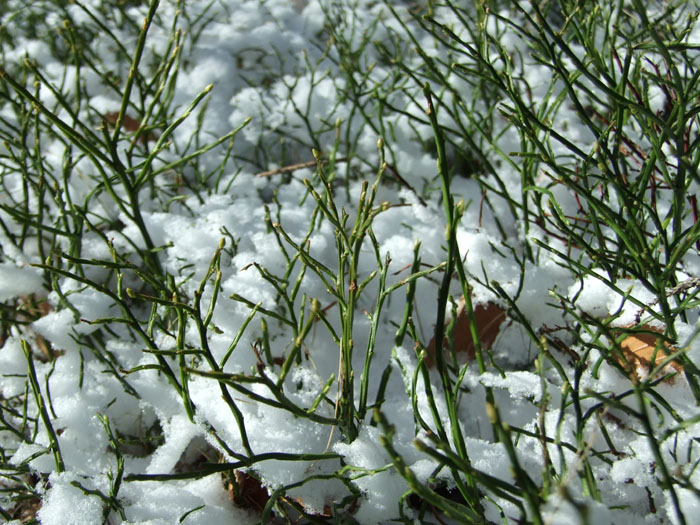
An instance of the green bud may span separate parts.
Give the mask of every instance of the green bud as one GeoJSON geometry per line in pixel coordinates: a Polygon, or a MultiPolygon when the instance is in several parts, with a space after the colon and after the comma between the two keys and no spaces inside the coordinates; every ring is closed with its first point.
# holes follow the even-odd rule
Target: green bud
{"type": "Polygon", "coordinates": [[[495,408],[493,404],[491,403],[486,403],[485,407],[487,415],[489,419],[489,420],[492,424],[496,422],[497,420],[497,413],[495,408]]]}

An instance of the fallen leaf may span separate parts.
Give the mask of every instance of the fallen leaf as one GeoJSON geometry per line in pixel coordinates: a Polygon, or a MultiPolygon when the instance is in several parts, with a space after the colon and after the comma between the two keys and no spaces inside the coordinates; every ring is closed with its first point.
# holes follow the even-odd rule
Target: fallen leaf
{"type": "MultiPolygon", "coordinates": [[[[489,350],[499,333],[501,325],[506,318],[506,312],[493,302],[474,305],[474,318],[480,343],[483,350],[489,350]]],[[[463,296],[458,302],[457,315],[453,332],[454,347],[456,352],[466,354],[467,360],[475,359],[475,347],[470,328],[469,317],[463,296]]],[[[435,356],[435,339],[434,335],[427,348],[428,356],[426,360],[427,367],[432,367],[435,356]]],[[[449,348],[449,342],[446,337],[443,342],[443,349],[449,348]]]]}
{"type": "Polygon", "coordinates": [[[269,499],[269,493],[259,480],[246,472],[241,470],[234,470],[235,482],[238,486],[238,494],[237,496],[232,484],[228,486],[229,494],[235,505],[242,508],[252,509],[261,512],[269,499]]]}
{"type": "MultiPolygon", "coordinates": [[[[249,509],[258,512],[262,512],[270,498],[269,492],[263,485],[259,479],[248,473],[242,470],[234,470],[235,482],[238,486],[238,497],[233,486],[229,481],[228,486],[229,496],[233,501],[236,506],[249,509]]],[[[302,500],[298,498],[294,498],[295,502],[303,507],[305,511],[311,515],[317,516],[323,518],[331,518],[332,514],[330,505],[325,505],[322,512],[314,512],[307,508],[302,500]]],[[[351,513],[355,512],[358,506],[355,500],[347,510],[351,513]]],[[[280,499],[290,504],[290,500],[283,495],[280,499]]]]}
{"type": "MultiPolygon", "coordinates": [[[[133,133],[136,132],[141,128],[142,124],[139,120],[133,118],[126,114],[122,123],[122,127],[125,131],[133,133]]],[[[105,120],[114,127],[117,122],[119,116],[119,112],[109,112],[104,115],[105,120]]],[[[155,135],[149,132],[141,135],[138,140],[142,144],[149,141],[155,141],[156,139],[155,135]]]]}
{"type": "MultiPolygon", "coordinates": [[[[631,378],[639,380],[640,376],[638,372],[639,369],[650,371],[652,367],[652,361],[655,351],[654,367],[675,351],[676,349],[664,342],[660,336],[664,331],[648,325],[643,325],[636,328],[645,332],[636,332],[625,337],[620,343],[620,347],[628,364],[625,365],[624,360],[620,358],[617,362],[625,366],[631,378]]],[[[679,372],[683,370],[681,365],[673,361],[668,364],[679,372]]],[[[624,328],[635,328],[633,324],[624,328]]]]}

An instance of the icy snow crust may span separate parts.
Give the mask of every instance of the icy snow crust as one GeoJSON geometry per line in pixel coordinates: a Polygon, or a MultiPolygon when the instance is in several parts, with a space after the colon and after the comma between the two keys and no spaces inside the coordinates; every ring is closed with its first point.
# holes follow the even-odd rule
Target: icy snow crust
{"type": "MultiPolygon", "coordinates": [[[[338,162],[336,204],[354,217],[363,178],[372,182],[378,169],[377,130],[371,128],[344,94],[350,87],[322,30],[330,2],[220,0],[216,2],[188,2],[177,23],[185,30],[183,57],[172,103],[179,115],[207,85],[213,84],[206,112],[191,116],[177,129],[155,166],[162,166],[253,118],[235,138],[234,153],[212,191],[194,196],[186,189],[166,205],[158,195],[141,192],[143,219],[161,265],[178,283],[178,300],[192,303],[222,238],[221,286],[206,337],[212,356],[221,363],[257,303],[259,308],[222,370],[229,374],[265,375],[275,383],[281,367],[260,365],[261,312],[290,313],[261,269],[280,277],[289,266],[271,224],[277,223],[296,244],[306,239],[311,256],[337,271],[336,237],[332,225],[315,217],[316,204],[302,181],[307,177],[321,191],[312,168],[260,178],[255,173],[312,160],[311,150],[332,151],[337,130],[353,142],[341,142],[337,157],[351,156],[349,163],[338,162]]],[[[151,451],[124,451],[124,475],[176,473],[196,450],[208,450],[210,462],[239,460],[227,451],[247,455],[240,425],[212,377],[190,375],[189,392],[195,410],[192,419],[165,375],[152,368],[159,362],[121,322],[91,323],[123,316],[112,297],[63,275],[52,288],[44,272],[28,265],[44,263],[33,242],[15,250],[9,238],[21,229],[4,210],[0,212],[7,228],[1,235],[0,298],[6,302],[28,296],[47,297],[53,309],[21,333],[12,333],[0,351],[2,403],[25,395],[27,363],[19,338],[35,343],[43,337],[60,356],[52,363],[33,360],[43,394],[50,394],[52,419],[66,470],[58,473],[45,425],[35,422],[25,441],[0,428],[0,445],[15,466],[25,464],[46,481],[38,517],[45,524],[102,522],[106,496],[113,490],[117,459],[99,414],[107,417],[113,435],[142,437],[152,431],[160,434],[151,451]],[[126,377],[122,371],[142,367],[126,377]],[[102,348],[99,359],[90,347],[102,348]]],[[[581,498],[580,455],[609,450],[595,417],[579,429],[570,404],[561,405],[563,383],[555,370],[536,371],[537,348],[516,320],[508,319],[495,342],[492,357],[506,373],[469,366],[463,376],[458,411],[472,467],[513,484],[512,465],[501,444],[495,442],[485,407],[485,388],[491,387],[503,422],[575,446],[547,446],[553,469],[567,478],[568,496],[587,506],[591,523],[658,523],[677,520],[668,492],[660,487],[655,455],[639,424],[620,411],[604,422],[617,453],[591,462],[601,501],[581,498]],[[576,449],[574,433],[583,432],[587,450],[576,449]]],[[[268,385],[248,383],[249,395],[230,389],[251,451],[276,456],[250,466],[269,492],[291,485],[285,496],[320,514],[355,490],[360,494],[353,516],[360,524],[386,523],[415,512],[401,499],[409,485],[395,470],[368,411],[353,442],[344,441],[338,429],[252,397],[276,400],[268,385]],[[282,455],[329,454],[327,458],[291,461],[282,455]],[[346,465],[347,484],[325,477],[346,465]]],[[[549,290],[576,301],[577,309],[597,318],[618,313],[620,327],[634,321],[638,308],[595,277],[579,281],[545,251],[523,268],[505,245],[523,237],[522,225],[514,223],[502,199],[480,208],[481,189],[474,179],[455,177],[452,192],[468,203],[457,236],[468,274],[498,281],[507,294],[517,295],[516,307],[534,327],[563,325],[564,318],[549,290]],[[506,240],[494,225],[494,216],[505,226],[506,240]]],[[[424,269],[444,261],[444,220],[434,155],[420,145],[431,138],[430,126],[417,127],[397,112],[386,135],[387,161],[425,200],[391,181],[379,186],[376,202],[390,204],[372,223],[381,260],[390,253],[387,287],[409,276],[417,240],[424,269]]],[[[394,337],[405,307],[404,286],[384,301],[368,383],[371,404],[387,366],[391,369],[381,410],[395,428],[394,447],[421,482],[454,484],[449,471],[414,446],[413,439],[429,440],[416,423],[410,394],[417,361],[413,341],[395,345],[394,337]]],[[[117,497],[123,513],[109,512],[110,523],[202,523],[256,523],[261,515],[234,505],[218,472],[199,479],[122,481],[117,497]]],[[[76,67],[62,62],[46,41],[69,14],[75,27],[94,27],[94,20],[74,4],[61,13],[38,2],[28,5],[45,19],[34,34],[17,21],[2,25],[15,36],[15,47],[3,50],[7,71],[26,57],[36,61],[50,82],[72,84],[76,67]]],[[[283,383],[287,400],[304,410],[312,406],[331,374],[339,375],[339,347],[324,324],[316,322],[304,340],[301,363],[294,366],[283,383]]],[[[697,406],[682,376],[658,386],[670,407],[689,424],[659,450],[670,470],[681,469],[699,487],[697,406]]],[[[147,247],[138,226],[104,193],[91,200],[91,212],[113,226],[101,232],[83,231],[80,258],[111,261],[107,238],[121,255],[147,247]]],[[[361,0],[339,8],[346,20],[334,20],[358,48],[364,31],[374,30],[372,41],[389,41],[405,31],[383,4],[361,0]]],[[[356,311],[353,330],[356,403],[368,340],[378,295],[376,277],[364,290],[356,311]]],[[[607,395],[628,393],[631,381],[592,351],[579,379],[579,389],[607,395]]],[[[79,114],[98,127],[95,115],[120,110],[119,96],[86,67],[78,73],[90,96],[79,114]]],[[[417,281],[414,320],[420,341],[427,346],[435,323],[438,274],[417,281]]],[[[317,299],[336,333],[341,333],[336,304],[321,280],[307,269],[293,308],[311,315],[312,299],[317,299]]],[[[177,5],[163,1],[149,33],[141,68],[156,67],[167,45],[177,5]]],[[[145,15],[145,6],[104,15],[95,0],[83,4],[116,34],[125,48],[135,50],[137,31],[123,20],[124,14],[138,26],[145,15]]],[[[544,453],[540,439],[522,435],[515,446],[520,465],[536,483],[541,483],[544,453]]],[[[152,336],[159,349],[201,348],[200,334],[191,322],[178,342],[177,326],[156,326],[152,336]]],[[[81,203],[99,181],[85,158],[74,166],[65,191],[81,203]]],[[[271,356],[285,358],[295,342],[289,326],[266,316],[271,356]]],[[[567,138],[586,151],[592,147],[591,136],[564,105],[553,120],[566,129],[567,138]]],[[[569,499],[553,492],[546,505],[548,523],[576,523],[579,515],[569,499]]],[[[488,520],[516,519],[520,511],[507,500],[491,493],[483,502],[488,520]]],[[[388,80],[393,72],[368,45],[358,74],[388,80]]],[[[92,51],[124,79],[129,64],[115,64],[111,40],[97,35],[92,51]]],[[[534,63],[525,68],[536,101],[547,88],[550,71],[534,63]]],[[[60,181],[65,143],[44,143],[46,165],[60,181]]],[[[358,272],[361,281],[379,266],[369,239],[363,245],[358,272]]],[[[448,436],[450,424],[438,376],[431,370],[432,392],[448,436]]],[[[397,91],[393,103],[409,112],[425,115],[418,87],[413,102],[397,91]]],[[[433,425],[421,374],[416,383],[417,411],[433,425]]],[[[325,418],[334,417],[337,381],[314,413],[325,418]]],[[[641,304],[654,301],[639,282],[617,283],[641,304]]],[[[690,490],[677,489],[686,516],[697,515],[698,499],[690,490]]],[[[514,195],[520,194],[520,175],[504,163],[501,175],[514,195]]],[[[692,339],[697,315],[676,326],[681,346],[692,339]]],[[[220,147],[199,160],[202,173],[216,169],[223,155],[220,147]]],[[[509,128],[498,139],[504,151],[518,150],[519,138],[509,128]]],[[[85,265],[85,276],[98,283],[110,276],[100,265],[85,265]]],[[[22,179],[4,167],[5,186],[21,196],[22,179]]],[[[499,301],[488,289],[475,282],[474,302],[499,301]]],[[[133,308],[145,326],[152,305],[136,298],[133,308]]],[[[522,46],[517,34],[506,32],[500,43],[508,48],[522,46]]],[[[676,425],[674,418],[658,419],[658,435],[676,425]]],[[[203,291],[202,310],[210,308],[212,277],[203,291]]],[[[698,257],[688,256],[686,275],[697,275],[698,257]]],[[[57,102],[49,89],[41,89],[41,100],[51,108],[57,102]]],[[[574,377],[571,360],[553,351],[561,366],[574,377]]],[[[700,348],[693,342],[687,355],[700,366],[700,348]]],[[[172,183],[166,170],[154,180],[154,188],[172,183]]],[[[555,195],[561,206],[577,207],[565,192],[555,195]]],[[[37,417],[36,398],[29,393],[27,414],[37,417]]],[[[15,117],[8,105],[2,108],[3,127],[15,117]]],[[[441,52],[428,38],[420,44],[437,57],[441,52]]],[[[583,412],[599,403],[591,396],[580,401],[583,412]]],[[[294,285],[302,269],[297,262],[287,280],[294,285]]],[[[125,286],[142,286],[133,273],[125,276],[125,286]]],[[[53,202],[45,218],[61,216],[53,202]]],[[[636,407],[635,396],[625,395],[622,402],[636,407]]],[[[191,365],[209,371],[206,362],[192,361],[191,365]]],[[[447,10],[439,14],[448,24],[452,15],[447,10]]],[[[15,422],[22,414],[4,414],[15,422]]],[[[69,250],[68,238],[57,248],[69,250]]],[[[9,2],[11,12],[23,2],[9,2]]],[[[295,249],[282,242],[290,257],[295,249]]],[[[166,357],[176,371],[178,360],[166,357]]],[[[462,295],[455,281],[453,296],[462,295]]]]}

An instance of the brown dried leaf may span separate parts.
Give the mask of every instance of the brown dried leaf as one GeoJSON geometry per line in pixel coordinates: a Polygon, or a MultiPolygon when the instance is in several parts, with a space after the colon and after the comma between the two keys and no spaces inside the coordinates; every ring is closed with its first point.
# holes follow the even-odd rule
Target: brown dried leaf
{"type": "Polygon", "coordinates": [[[251,509],[260,512],[264,509],[269,499],[269,494],[266,488],[262,486],[261,482],[256,478],[246,472],[239,470],[235,470],[234,473],[236,483],[238,486],[238,498],[232,485],[229,486],[229,493],[231,498],[236,506],[243,508],[251,509]]]}
{"type": "MultiPolygon", "coordinates": [[[[128,132],[135,133],[142,127],[142,123],[138,120],[128,115],[125,115],[121,128],[128,132]]],[[[105,120],[114,127],[118,120],[119,112],[109,112],[104,115],[105,120]]],[[[157,140],[154,134],[149,132],[144,134],[139,137],[138,142],[143,143],[157,140]]]]}
{"type": "MultiPolygon", "coordinates": [[[[474,306],[474,317],[480,342],[483,350],[488,350],[493,344],[506,317],[505,311],[491,301],[484,304],[478,304],[474,306]]],[[[469,317],[465,305],[463,296],[458,302],[457,315],[453,333],[455,351],[466,354],[467,359],[472,360],[475,356],[475,349],[473,339],[471,334],[469,317]]],[[[425,363],[432,368],[435,355],[435,343],[434,336],[427,347],[428,357],[425,363]]],[[[444,349],[449,348],[449,343],[446,337],[442,344],[444,349]]]]}
{"type": "MultiPolygon", "coordinates": [[[[122,123],[123,129],[129,132],[137,132],[141,125],[139,121],[127,115],[126,115],[122,123]]],[[[105,114],[105,120],[114,126],[116,124],[119,116],[119,112],[109,112],[105,114]]]]}
{"type": "MultiPolygon", "coordinates": [[[[627,361],[627,367],[628,373],[632,379],[639,380],[640,378],[638,371],[640,368],[649,371],[651,368],[651,362],[655,352],[654,367],[677,349],[665,343],[661,338],[654,334],[662,334],[662,330],[648,325],[643,325],[638,328],[648,332],[630,334],[621,341],[620,346],[623,353],[627,361]]],[[[682,366],[674,361],[668,364],[679,372],[683,370],[682,366]]],[[[623,359],[617,360],[625,367],[623,359]]],[[[631,325],[625,328],[632,328],[635,326],[631,325]]]]}

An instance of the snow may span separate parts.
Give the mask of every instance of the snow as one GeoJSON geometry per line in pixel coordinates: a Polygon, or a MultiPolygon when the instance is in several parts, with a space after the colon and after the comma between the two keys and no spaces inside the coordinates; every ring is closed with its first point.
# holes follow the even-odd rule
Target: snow
{"type": "Polygon", "coordinates": [[[2,263],[0,266],[0,301],[5,301],[23,295],[27,295],[41,292],[43,285],[40,273],[34,269],[28,266],[18,267],[11,263],[2,263]]]}
{"type": "Polygon", "coordinates": [[[44,499],[42,507],[37,515],[43,524],[65,524],[77,525],[87,523],[97,523],[102,521],[102,503],[98,495],[87,495],[78,487],[74,486],[72,482],[80,482],[78,477],[70,473],[59,474],[53,473],[49,478],[51,485],[44,499]]]}
{"type": "MultiPolygon", "coordinates": [[[[322,264],[338,274],[337,229],[329,220],[312,222],[317,204],[305,189],[304,178],[321,190],[312,168],[261,179],[255,173],[313,159],[311,148],[333,151],[337,135],[355,136],[353,161],[337,164],[334,199],[354,223],[361,186],[355,173],[372,182],[377,170],[377,133],[354,111],[343,91],[350,88],[323,33],[323,17],[331,2],[221,0],[205,11],[206,2],[191,2],[178,22],[187,31],[182,44],[184,59],[173,97],[178,116],[209,83],[214,85],[205,113],[199,109],[174,132],[158,166],[193,152],[192,141],[203,144],[252,119],[235,138],[235,159],[226,162],[218,188],[194,197],[182,188],[175,196],[145,188],[142,195],[143,222],[161,267],[173,277],[177,299],[190,305],[203,283],[202,308],[205,313],[213,297],[213,278],[207,273],[222,239],[220,289],[205,339],[213,359],[220,364],[252,312],[249,304],[260,305],[222,370],[224,374],[266,375],[267,380],[240,384],[249,392],[226,387],[236,409],[225,400],[221,384],[215,378],[189,374],[187,386],[194,413],[190,414],[152,350],[203,349],[200,334],[192,322],[179,334],[179,319],[162,304],[156,308],[169,321],[148,326],[153,291],[133,271],[124,270],[124,284],[141,295],[116,297],[86,285],[83,278],[115,285],[110,248],[134,265],[144,264],[137,250],[148,248],[141,224],[107,195],[90,159],[76,157],[64,194],[105,220],[99,232],[83,230],[80,252],[64,236],[52,247],[89,261],[81,278],[60,275],[53,284],[35,242],[18,248],[13,241],[21,231],[7,210],[0,211],[5,230],[1,231],[0,301],[18,309],[32,298],[52,306],[46,313],[9,332],[0,349],[0,399],[16,400],[24,395],[28,365],[19,340],[39,349],[42,339],[59,356],[52,364],[35,352],[34,364],[42,395],[47,396],[66,471],[60,472],[49,450],[49,433],[37,415],[37,400],[29,389],[27,410],[35,419],[25,441],[0,428],[0,445],[16,467],[25,465],[43,480],[40,523],[101,523],[106,511],[112,523],[256,523],[260,516],[234,505],[219,473],[196,479],[122,481],[117,511],[95,494],[110,494],[118,461],[99,415],[108,416],[113,432],[136,439],[158,432],[152,451],[125,454],[125,475],[181,473],[183,459],[202,456],[210,463],[239,461],[228,452],[281,455],[241,467],[260,479],[267,492],[293,484],[287,495],[317,514],[349,495],[345,484],[324,478],[344,467],[360,498],[353,517],[361,524],[390,523],[403,511],[417,520],[417,512],[398,503],[410,486],[393,467],[369,408],[353,442],[344,441],[338,428],[279,407],[287,402],[307,411],[333,373],[337,378],[314,414],[333,419],[341,364],[338,345],[325,325],[315,320],[301,347],[302,361],[283,379],[285,401],[277,399],[268,384],[280,378],[280,366],[261,365],[264,311],[300,321],[293,329],[273,316],[266,317],[271,356],[280,362],[290,354],[295,334],[312,315],[311,302],[318,299],[336,335],[341,333],[338,301],[322,278],[293,258],[295,250],[275,233],[272,222],[322,264]],[[144,330],[139,334],[126,328],[120,300],[132,307],[144,330]],[[297,296],[287,304],[271,275],[288,277],[287,293],[299,282],[297,296]],[[300,454],[326,455],[317,459],[289,460],[300,454]]],[[[486,391],[491,388],[504,422],[535,434],[544,426],[553,469],[569,483],[547,494],[542,518],[548,523],[605,523],[680,522],[673,502],[652,466],[657,460],[639,423],[619,407],[599,416],[617,450],[609,463],[592,459],[592,471],[602,488],[599,501],[574,497],[581,485],[579,435],[592,451],[609,450],[593,416],[580,429],[571,404],[584,412],[598,405],[594,395],[572,401],[570,384],[575,380],[581,391],[615,399],[630,411],[640,409],[629,379],[604,359],[600,334],[584,333],[580,337],[598,345],[586,354],[587,367],[578,374],[568,354],[550,346],[548,350],[567,376],[550,363],[537,370],[534,361],[545,353],[511,314],[495,341],[490,358],[506,372],[469,365],[462,378],[457,416],[473,468],[513,485],[512,462],[495,438],[485,405],[486,391]],[[656,502],[656,517],[650,517],[650,497],[656,502]]],[[[538,249],[534,264],[513,248],[526,236],[523,224],[513,220],[505,200],[496,196],[482,209],[478,182],[455,175],[452,192],[467,205],[456,237],[476,303],[506,303],[486,285],[497,282],[532,327],[555,329],[566,322],[559,301],[567,301],[573,312],[600,320],[614,316],[614,328],[637,323],[644,307],[659,312],[654,295],[640,279],[619,278],[614,289],[603,269],[582,278],[571,273],[554,253],[538,249]],[[504,223],[505,239],[496,227],[494,217],[504,223]]],[[[386,175],[375,202],[391,204],[372,223],[380,260],[390,256],[386,287],[408,278],[417,242],[423,270],[444,261],[445,223],[434,155],[423,146],[431,137],[428,126],[415,129],[405,116],[387,116],[387,160],[412,189],[386,175]]],[[[369,404],[374,403],[383,371],[391,370],[381,409],[395,429],[394,446],[420,482],[450,484],[450,472],[414,446],[413,439],[429,440],[415,420],[409,394],[417,364],[413,341],[395,345],[394,337],[405,308],[405,285],[388,298],[381,313],[369,378],[369,404]]],[[[674,431],[659,447],[666,464],[700,486],[696,440],[699,424],[676,427],[699,416],[687,378],[680,375],[657,390],[673,410],[649,414],[660,433],[674,431]]],[[[46,42],[18,34],[3,58],[9,69],[30,56],[56,81],[73,82],[77,70],[60,62],[46,42]]],[[[352,20],[337,29],[358,46],[362,31],[381,19],[379,36],[406,32],[380,3],[358,0],[354,10],[344,6],[352,20]]],[[[379,294],[376,276],[360,298],[353,326],[356,405],[371,325],[379,294]]],[[[417,280],[413,319],[420,342],[426,347],[435,328],[437,288],[433,280],[417,280]]],[[[91,92],[80,114],[102,115],[119,110],[122,98],[84,68],[79,73],[91,92]]],[[[177,3],[163,1],[158,22],[151,26],[144,64],[155,64],[167,46],[177,3]]],[[[538,484],[544,473],[542,441],[522,436],[515,444],[520,464],[538,484]]],[[[563,107],[557,117],[567,139],[589,152],[593,139],[573,109],[563,107]]],[[[700,367],[697,312],[676,323],[679,347],[700,367]]],[[[520,512],[508,499],[493,495],[481,501],[490,520],[517,519],[520,512]]],[[[61,140],[42,145],[50,177],[60,182],[66,147],[61,140]]],[[[454,445],[452,423],[435,369],[429,372],[438,417],[454,445]]],[[[552,71],[532,63],[527,74],[535,104],[546,94],[552,71]]],[[[422,374],[416,380],[416,410],[434,432],[438,431],[422,374]]],[[[360,249],[359,281],[378,268],[375,247],[367,239],[360,249]]],[[[201,355],[167,360],[178,382],[185,366],[212,371],[201,355]]],[[[21,199],[22,178],[4,173],[3,205],[21,199]]],[[[514,199],[520,199],[521,178],[514,166],[503,163],[499,169],[514,199]]],[[[689,517],[700,511],[696,493],[676,486],[682,512],[689,517]]],[[[519,36],[491,18],[488,25],[510,50],[521,46],[519,36]]],[[[563,185],[550,190],[567,214],[577,215],[579,206],[563,185]]],[[[108,64],[115,60],[109,39],[96,36],[95,54],[108,64]]],[[[519,137],[508,129],[498,140],[505,152],[519,148],[519,137]]],[[[135,49],[134,35],[109,18],[126,49],[135,49]]],[[[202,172],[214,171],[221,161],[220,148],[201,161],[202,172]]],[[[690,251],[678,281],[691,277],[700,262],[690,251]]],[[[565,251],[564,243],[533,228],[528,235],[565,251]]],[[[68,7],[75,26],[93,24],[83,9],[68,7]]],[[[43,204],[56,221],[72,221],[56,202],[43,204]]],[[[380,64],[367,73],[374,79],[389,79],[393,70],[380,64]]],[[[663,91],[650,89],[652,107],[663,109],[663,91]]],[[[71,260],[54,258],[53,265],[74,272],[71,260]]],[[[140,21],[145,14],[143,6],[131,8],[128,16],[140,21]]],[[[48,89],[40,90],[45,105],[58,103],[48,89]]],[[[407,111],[423,115],[424,109],[404,100],[407,111]]],[[[456,301],[462,293],[455,281],[450,291],[456,301]]],[[[441,54],[429,38],[430,55],[441,54]]],[[[94,11],[100,2],[83,2],[94,11]]],[[[560,143],[552,154],[566,153],[560,143]]],[[[15,118],[3,107],[3,119],[15,118]]],[[[181,177],[197,176],[184,168],[181,177]]],[[[20,412],[11,417],[20,426],[20,412]]]]}

